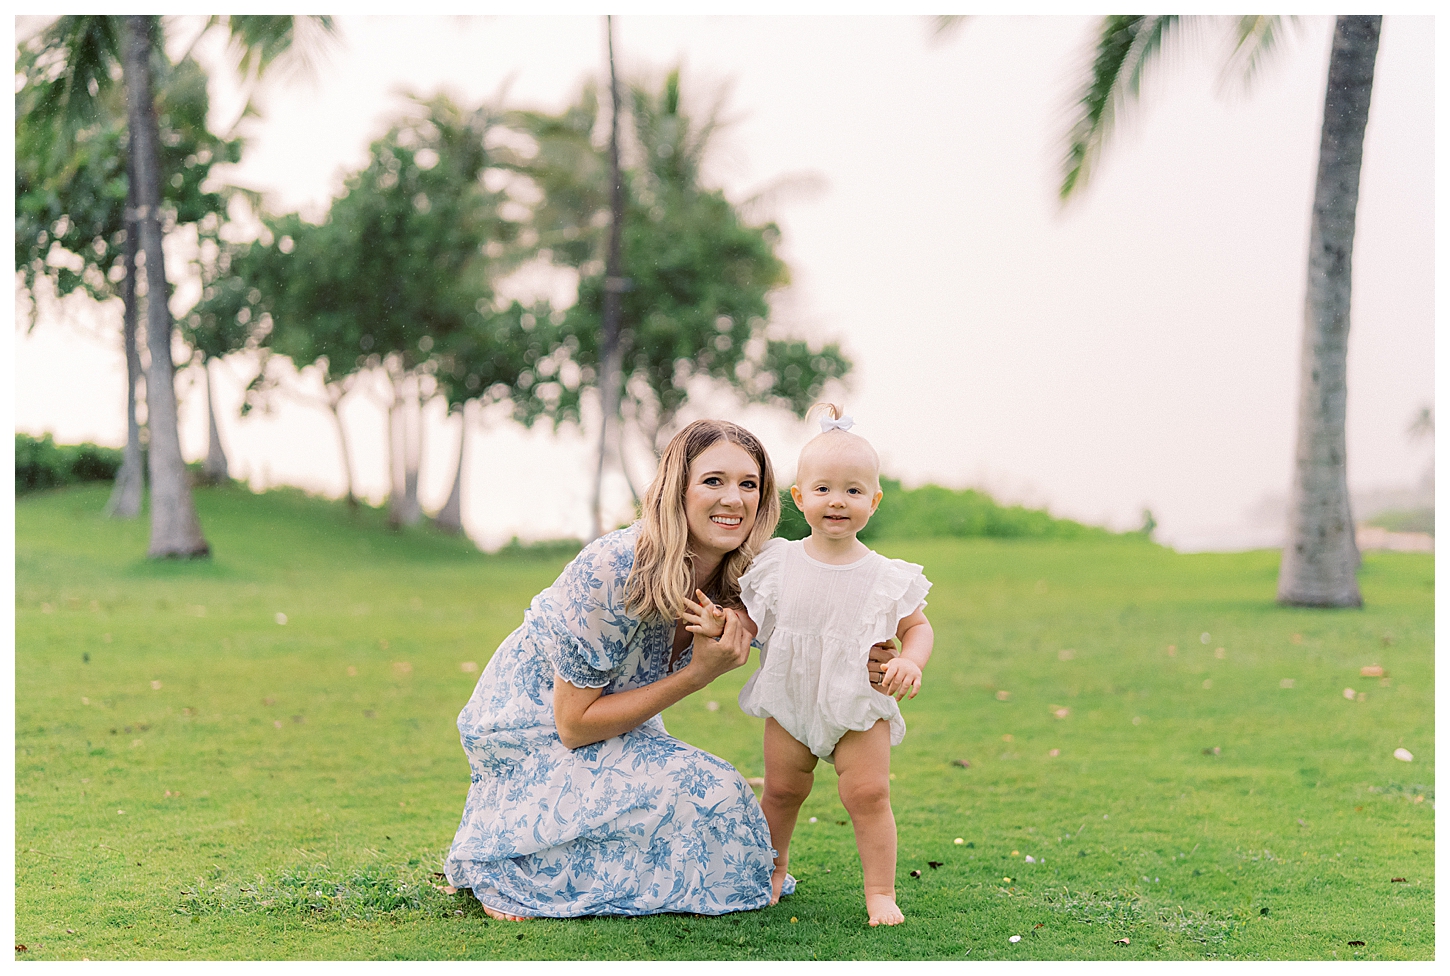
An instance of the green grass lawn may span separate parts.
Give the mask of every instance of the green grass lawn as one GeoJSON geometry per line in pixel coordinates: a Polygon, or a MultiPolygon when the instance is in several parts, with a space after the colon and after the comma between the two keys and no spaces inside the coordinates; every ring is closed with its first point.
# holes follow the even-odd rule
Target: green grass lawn
{"type": "MultiPolygon", "coordinates": [[[[99,485],[22,498],[16,503],[16,937],[25,959],[269,958],[1433,959],[1434,949],[1433,557],[1369,552],[1361,571],[1364,611],[1286,610],[1273,605],[1277,553],[1179,555],[1139,540],[880,542],[879,550],[926,565],[937,645],[920,697],[903,705],[908,738],[893,754],[893,802],[900,834],[898,897],[909,921],[893,930],[866,927],[854,842],[825,763],[792,844],[799,892],[773,908],[717,918],[682,916],[497,923],[435,875],[457,825],[470,775],[453,724],[489,654],[568,558],[560,552],[487,556],[429,531],[388,533],[379,515],[284,492],[202,489],[196,499],[215,558],[195,564],[146,562],[146,524],[112,522],[100,514],[109,488],[99,485]]],[[[671,732],[761,776],[760,725],[734,705],[744,668],[665,713],[671,732]]]]}

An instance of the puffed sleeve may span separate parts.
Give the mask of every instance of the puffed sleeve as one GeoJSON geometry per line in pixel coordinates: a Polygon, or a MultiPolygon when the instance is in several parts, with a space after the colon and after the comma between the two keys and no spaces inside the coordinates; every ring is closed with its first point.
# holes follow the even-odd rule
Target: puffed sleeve
{"type": "Polygon", "coordinates": [[[537,624],[544,632],[538,635],[556,672],[575,687],[598,688],[610,684],[624,664],[630,641],[640,621],[624,611],[626,583],[633,564],[637,527],[633,526],[605,535],[588,546],[568,565],[553,585],[535,598],[532,610],[537,624]]]}
{"type": "Polygon", "coordinates": [[[870,639],[872,643],[894,637],[900,621],[925,604],[927,594],[932,585],[924,575],[922,566],[897,559],[886,559],[877,583],[876,595],[872,606],[870,639]]]}
{"type": "Polygon", "coordinates": [[[776,538],[768,540],[739,579],[741,599],[751,619],[757,626],[758,630],[753,644],[764,645],[768,640],[776,623],[778,602],[781,589],[781,578],[786,549],[789,543],[785,539],[776,538]]]}

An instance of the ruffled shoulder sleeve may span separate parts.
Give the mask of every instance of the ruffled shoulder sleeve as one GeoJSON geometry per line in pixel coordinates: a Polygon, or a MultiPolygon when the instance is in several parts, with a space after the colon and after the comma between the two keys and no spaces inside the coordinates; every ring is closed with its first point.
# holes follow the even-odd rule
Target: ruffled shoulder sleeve
{"type": "Polygon", "coordinates": [[[575,687],[602,688],[618,676],[627,656],[629,643],[641,621],[624,610],[626,584],[633,565],[638,524],[607,534],[589,545],[567,566],[552,586],[536,597],[531,608],[545,651],[558,674],[575,687]]]}
{"type": "Polygon", "coordinates": [[[872,642],[894,636],[899,622],[926,603],[926,596],[932,584],[925,576],[922,566],[901,560],[881,557],[883,561],[872,605],[872,642]]]}
{"type": "Polygon", "coordinates": [[[757,625],[758,631],[754,643],[762,646],[769,639],[776,623],[785,556],[790,543],[784,538],[769,539],[739,579],[741,599],[752,621],[757,625]]]}

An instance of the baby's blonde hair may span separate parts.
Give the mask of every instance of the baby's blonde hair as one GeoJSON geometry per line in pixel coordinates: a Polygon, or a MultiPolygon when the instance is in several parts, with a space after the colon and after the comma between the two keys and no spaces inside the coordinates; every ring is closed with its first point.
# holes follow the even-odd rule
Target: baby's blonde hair
{"type": "MultiPolygon", "coordinates": [[[[833,428],[816,435],[804,445],[798,458],[795,481],[799,482],[809,463],[823,457],[843,453],[849,453],[857,456],[871,466],[876,487],[879,491],[880,460],[875,450],[866,439],[847,430],[833,428]]],[[[842,410],[836,403],[820,402],[813,405],[806,413],[807,422],[817,415],[827,415],[833,420],[840,420],[844,415],[842,410]]]]}

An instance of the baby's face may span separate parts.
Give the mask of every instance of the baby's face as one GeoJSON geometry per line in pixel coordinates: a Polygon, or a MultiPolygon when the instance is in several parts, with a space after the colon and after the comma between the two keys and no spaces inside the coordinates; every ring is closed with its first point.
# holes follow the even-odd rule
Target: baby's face
{"type": "Polygon", "coordinates": [[[852,537],[866,525],[882,497],[875,465],[860,451],[845,450],[819,453],[803,463],[795,485],[791,489],[793,499],[802,512],[815,535],[829,539],[852,537]]]}

